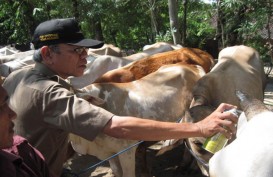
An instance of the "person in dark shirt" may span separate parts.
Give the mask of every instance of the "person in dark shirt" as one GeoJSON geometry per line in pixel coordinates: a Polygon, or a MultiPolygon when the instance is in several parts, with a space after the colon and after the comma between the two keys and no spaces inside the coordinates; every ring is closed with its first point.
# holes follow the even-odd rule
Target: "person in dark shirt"
{"type": "Polygon", "coordinates": [[[14,129],[13,131],[14,123],[11,121],[16,118],[16,114],[7,104],[8,97],[7,93],[4,88],[0,84],[0,176],[3,177],[55,177],[49,170],[46,163],[45,164],[44,158],[40,152],[36,149],[31,146],[27,141],[27,140],[22,137],[15,135],[14,137],[14,129]]]}

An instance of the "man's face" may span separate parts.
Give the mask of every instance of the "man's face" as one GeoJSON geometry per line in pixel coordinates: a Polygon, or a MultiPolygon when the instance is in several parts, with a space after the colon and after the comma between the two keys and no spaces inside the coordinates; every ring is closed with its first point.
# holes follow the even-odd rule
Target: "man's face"
{"type": "Polygon", "coordinates": [[[52,60],[53,64],[49,66],[52,69],[61,77],[65,79],[70,76],[76,76],[74,77],[82,76],[86,67],[87,61],[86,59],[87,55],[86,49],[82,47],[71,45],[63,44],[59,44],[58,47],[59,52],[51,52],[52,56],[52,60]]]}
{"type": "Polygon", "coordinates": [[[1,85],[0,87],[0,149],[11,147],[13,143],[13,141],[14,129],[13,131],[14,123],[11,121],[16,118],[16,113],[10,109],[7,103],[8,97],[7,93],[3,87],[1,85]]]}

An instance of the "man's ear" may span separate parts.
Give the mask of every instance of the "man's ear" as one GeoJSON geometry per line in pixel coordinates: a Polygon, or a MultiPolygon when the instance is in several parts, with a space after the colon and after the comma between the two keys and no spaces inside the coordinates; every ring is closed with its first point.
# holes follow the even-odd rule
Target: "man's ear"
{"type": "Polygon", "coordinates": [[[45,64],[51,65],[53,63],[52,58],[52,52],[48,46],[44,46],[40,49],[42,57],[45,64]]]}

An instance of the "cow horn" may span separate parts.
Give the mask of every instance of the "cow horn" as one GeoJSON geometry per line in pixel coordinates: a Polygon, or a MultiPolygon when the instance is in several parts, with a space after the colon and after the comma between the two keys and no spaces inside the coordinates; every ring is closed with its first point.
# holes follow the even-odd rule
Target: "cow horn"
{"type": "Polygon", "coordinates": [[[236,95],[238,98],[240,102],[240,104],[242,108],[245,113],[245,115],[248,121],[256,115],[262,112],[269,111],[269,109],[265,106],[263,102],[257,99],[253,98],[251,98],[248,94],[243,92],[239,90],[236,90],[236,95]]]}

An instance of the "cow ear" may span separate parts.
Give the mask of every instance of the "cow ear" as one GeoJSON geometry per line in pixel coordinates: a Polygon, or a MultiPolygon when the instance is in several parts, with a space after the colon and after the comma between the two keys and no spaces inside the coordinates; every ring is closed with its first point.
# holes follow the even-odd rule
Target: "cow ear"
{"type": "Polygon", "coordinates": [[[88,93],[76,93],[77,97],[79,97],[83,99],[88,101],[90,103],[97,106],[104,104],[105,102],[103,99],[93,96],[88,93]]]}

